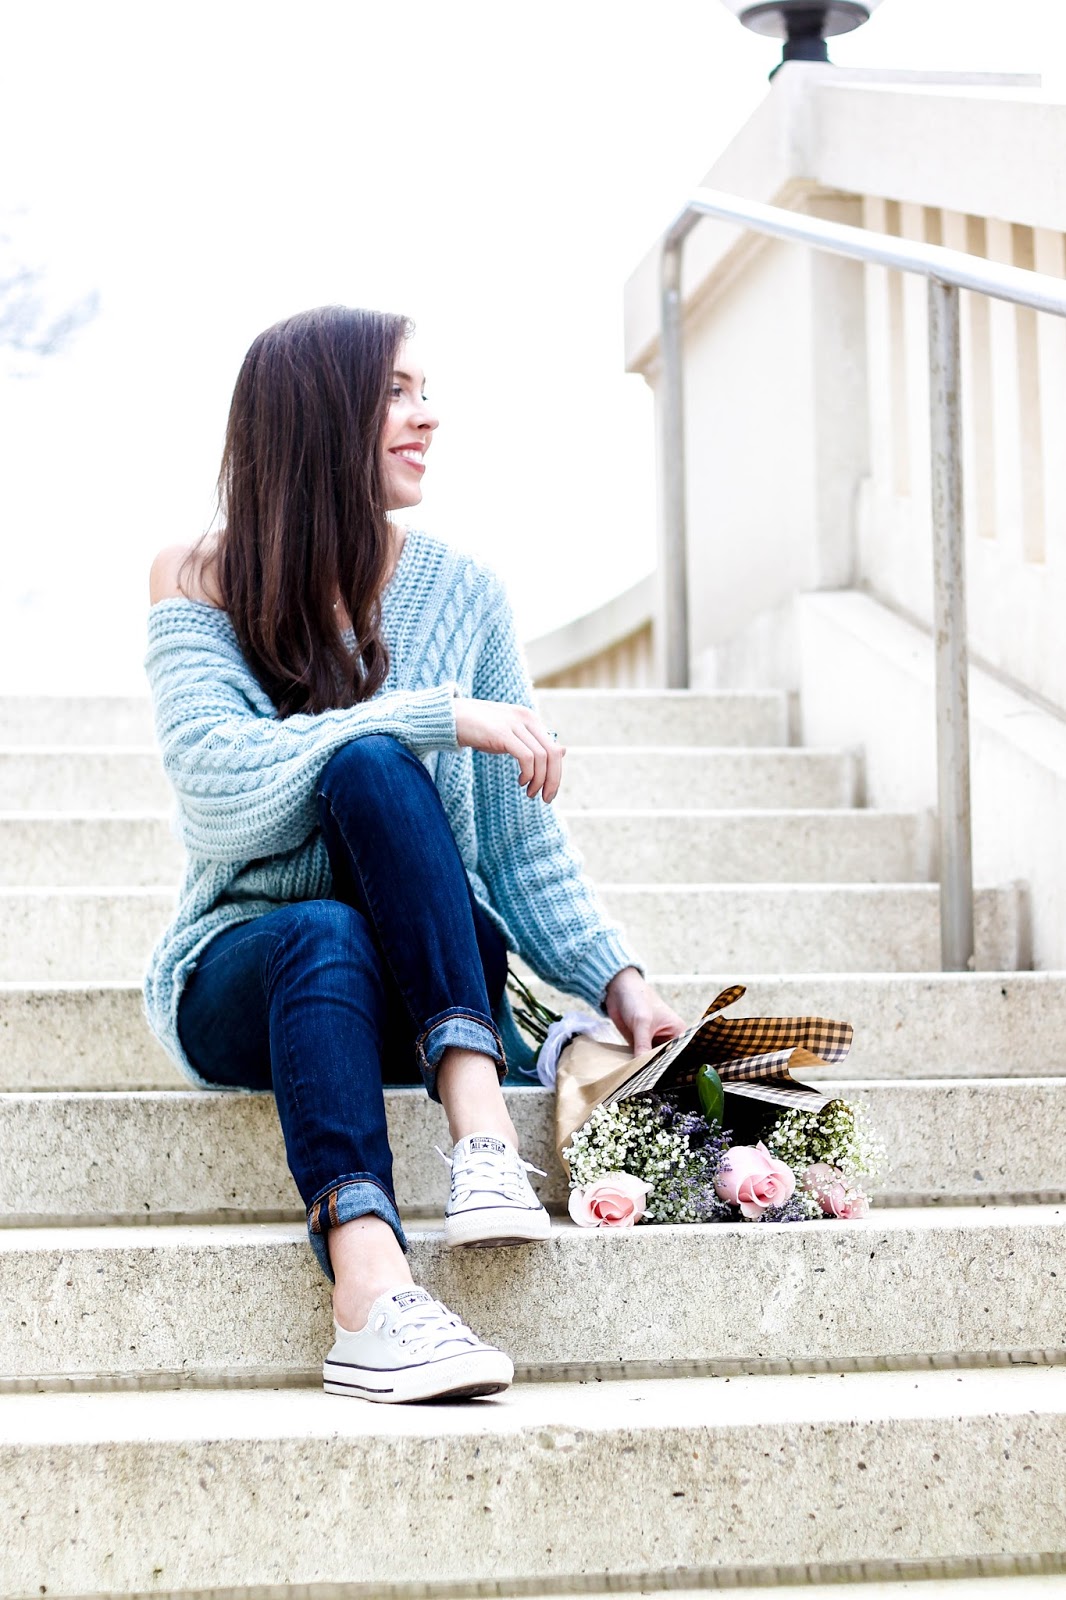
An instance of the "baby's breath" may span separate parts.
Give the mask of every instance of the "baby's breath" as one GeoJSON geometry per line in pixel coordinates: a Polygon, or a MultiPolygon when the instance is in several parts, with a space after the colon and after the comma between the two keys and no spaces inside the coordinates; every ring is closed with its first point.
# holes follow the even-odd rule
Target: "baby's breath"
{"type": "Polygon", "coordinates": [[[731,1208],[716,1195],[714,1177],[730,1136],[709,1128],[700,1113],[680,1111],[670,1098],[649,1094],[596,1108],[582,1128],[575,1132],[563,1153],[569,1160],[572,1187],[584,1187],[610,1172],[624,1171],[651,1184],[645,1217],[648,1222],[691,1222],[725,1220],[732,1216],[731,1208]]]}
{"type": "Polygon", "coordinates": [[[863,1110],[841,1100],[833,1100],[819,1112],[794,1110],[782,1113],[766,1137],[766,1143],[776,1157],[789,1165],[800,1181],[809,1166],[825,1162],[850,1178],[876,1177],[885,1156],[884,1146],[876,1137],[863,1110]]]}

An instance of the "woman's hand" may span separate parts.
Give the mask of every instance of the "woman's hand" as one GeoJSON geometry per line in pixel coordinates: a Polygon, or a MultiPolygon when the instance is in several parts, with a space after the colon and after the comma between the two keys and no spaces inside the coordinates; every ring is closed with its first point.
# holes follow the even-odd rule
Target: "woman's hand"
{"type": "Polygon", "coordinates": [[[557,744],[535,712],[521,705],[473,699],[457,699],[454,704],[458,744],[485,752],[511,755],[519,761],[519,780],[530,798],[540,795],[545,802],[553,801],[560,787],[565,746],[557,744]]]}
{"type": "Polygon", "coordinates": [[[607,987],[605,1006],[610,1020],[623,1036],[636,1056],[681,1034],[687,1025],[661,998],[634,967],[627,967],[618,972],[607,987]]]}

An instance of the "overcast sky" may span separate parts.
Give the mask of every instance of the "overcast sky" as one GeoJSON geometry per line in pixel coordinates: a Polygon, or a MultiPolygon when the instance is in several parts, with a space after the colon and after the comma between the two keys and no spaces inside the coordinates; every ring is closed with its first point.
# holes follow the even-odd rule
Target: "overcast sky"
{"type": "MultiPolygon", "coordinates": [[[[151,0],[150,4],[0,0],[0,224],[21,261],[45,270],[56,307],[98,289],[101,313],[68,350],[25,378],[0,375],[0,679],[8,689],[143,691],[144,617],[150,559],[163,544],[194,539],[210,520],[224,420],[235,375],[250,340],[266,325],[301,308],[333,301],[404,311],[415,318],[431,392],[442,421],[429,462],[423,506],[408,519],[490,559],[509,586],[527,639],[605,600],[650,570],[654,557],[651,401],[641,379],[622,374],[622,286],[630,270],[763,95],[779,48],[744,31],[718,0],[404,0],[293,0],[151,0]]],[[[1045,84],[1060,89],[1065,36],[1058,0],[886,0],[867,27],[832,47],[841,63],[920,68],[1045,70],[1045,84]]]]}

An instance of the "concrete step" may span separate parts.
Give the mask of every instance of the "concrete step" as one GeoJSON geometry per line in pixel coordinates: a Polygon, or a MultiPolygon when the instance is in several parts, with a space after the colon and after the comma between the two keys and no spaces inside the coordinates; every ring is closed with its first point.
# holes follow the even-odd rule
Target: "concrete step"
{"type": "Polygon", "coordinates": [[[183,847],[171,827],[168,812],[153,813],[121,812],[87,815],[59,812],[40,814],[10,812],[0,815],[0,887],[172,887],[182,876],[185,858],[183,847]]]}
{"type": "Polygon", "coordinates": [[[85,744],[64,746],[7,746],[0,748],[0,812],[59,812],[75,815],[96,812],[168,812],[175,799],[164,772],[156,745],[107,747],[85,744]]]}
{"type": "MultiPolygon", "coordinates": [[[[738,1015],[824,1015],[852,1021],[857,1033],[845,1067],[850,1078],[950,1078],[1055,1076],[1066,1058],[1066,974],[1055,972],[993,972],[950,974],[929,973],[807,974],[756,977],[736,1009],[738,1015]]],[[[146,1028],[138,983],[117,980],[109,982],[0,983],[0,1090],[64,1090],[179,1089],[189,1085],[146,1028]]],[[[705,976],[650,975],[667,1001],[687,1019],[694,1020],[725,984],[736,981],[738,973],[721,968],[705,976]]],[[[559,1011],[577,1005],[538,981],[537,990],[559,1011]]]]}
{"type": "MultiPolygon", "coordinates": [[[[19,1226],[183,1220],[302,1220],[305,1211],[288,1169],[273,1095],[190,1090],[122,1093],[12,1093],[0,1095],[0,1225],[19,1226]]],[[[881,1181],[868,1186],[882,1204],[1066,1201],[1066,1078],[863,1082],[811,1074],[808,1080],[865,1108],[888,1151],[881,1181]]],[[[450,1148],[443,1111],[418,1088],[386,1090],[397,1196],[404,1216],[438,1214],[445,1200],[447,1174],[433,1147],[450,1148]]],[[[548,1174],[532,1180],[548,1208],[565,1213],[569,1184],[554,1151],[553,1095],[537,1087],[505,1090],[525,1157],[548,1174]]]]}
{"type": "MultiPolygon", "coordinates": [[[[742,974],[799,971],[918,971],[936,968],[940,960],[939,888],[932,885],[804,885],[693,884],[673,886],[600,884],[600,892],[609,912],[619,919],[633,943],[653,970],[694,973],[725,966],[742,974]]],[[[975,891],[977,966],[1011,970],[1029,964],[1020,891],[1013,886],[975,891]]]]}
{"type": "MultiPolygon", "coordinates": [[[[741,745],[775,746],[788,744],[788,696],[774,691],[742,693],[723,692],[544,689],[537,693],[537,704],[545,720],[566,745],[643,743],[722,746],[741,745]]],[[[121,746],[152,745],[155,737],[150,699],[146,696],[0,696],[0,745],[92,745],[121,746]]]]}
{"type": "MultiPolygon", "coordinates": [[[[668,1365],[720,1372],[823,1365],[908,1366],[1062,1354],[1066,1324],[1066,1206],[888,1208],[861,1222],[647,1226],[627,1231],[579,1229],[567,1220],[554,1223],[550,1241],[528,1246],[447,1253],[439,1226],[412,1223],[408,1231],[411,1272],[485,1337],[503,1346],[524,1373],[609,1376],[636,1363],[644,1374],[668,1365]]],[[[300,1222],[0,1230],[0,1384],[293,1382],[314,1371],[332,1323],[329,1289],[300,1222]]]]}
{"type": "MultiPolygon", "coordinates": [[[[741,974],[788,971],[918,971],[935,967],[939,958],[938,887],[931,885],[602,885],[601,895],[608,912],[618,918],[651,970],[699,973],[723,964],[741,974]]],[[[175,913],[175,892],[136,887],[123,889],[0,889],[0,979],[5,981],[106,980],[139,976],[158,937],[175,913]]],[[[978,966],[1007,971],[1028,964],[1022,898],[1016,887],[977,890],[975,906],[978,966]]]]}
{"type": "Polygon", "coordinates": [[[109,695],[93,696],[63,695],[0,695],[0,746],[146,746],[154,744],[155,736],[151,702],[147,694],[132,696],[109,695]]]}
{"type": "Polygon", "coordinates": [[[586,869],[595,882],[634,883],[893,883],[929,880],[933,874],[933,850],[929,815],[839,809],[778,811],[574,812],[565,816],[572,836],[583,855],[586,869]]]}
{"type": "Polygon", "coordinates": [[[782,746],[788,744],[788,696],[778,692],[713,692],[646,690],[543,689],[536,692],[537,705],[546,723],[569,748],[580,745],[737,746],[782,746]]]}
{"type": "MultiPolygon", "coordinates": [[[[560,794],[566,809],[698,808],[727,809],[755,807],[821,809],[856,805],[858,758],[851,753],[792,749],[702,749],[664,745],[657,747],[579,747],[568,750],[560,794]]],[[[85,813],[103,811],[169,811],[175,800],[156,748],[24,747],[0,747],[0,811],[85,813]]]]}
{"type": "Polygon", "coordinates": [[[559,804],[568,813],[587,810],[708,809],[832,809],[852,807],[859,803],[860,761],[854,753],[803,749],[706,749],[663,746],[657,747],[577,747],[567,751],[559,804]]]}
{"type": "Polygon", "coordinates": [[[287,1584],[315,1594],[334,1584],[373,1596],[519,1590],[581,1591],[609,1576],[611,1589],[676,1588],[679,1575],[701,1588],[776,1577],[892,1576],[916,1563],[980,1564],[1066,1546],[1066,1503],[1060,1493],[1066,1442],[1066,1370],[891,1373],[632,1382],[520,1384],[493,1400],[454,1405],[376,1406],[325,1395],[320,1386],[277,1391],[13,1396],[4,1400],[0,1436],[0,1596],[80,1596],[244,1591],[275,1595],[287,1584]],[[338,1484],[353,1514],[338,1515],[338,1484]],[[219,1494],[241,1514],[220,1516],[219,1494]]]}
{"type": "MultiPolygon", "coordinates": [[[[743,1600],[1062,1600],[1066,1587],[1066,1558],[1050,1555],[1043,1557],[1005,1557],[980,1559],[972,1565],[986,1573],[996,1566],[1010,1572],[1010,1576],[968,1577],[966,1562],[893,1562],[893,1577],[884,1582],[842,1581],[833,1573],[831,1587],[816,1587],[818,1575],[797,1584],[770,1581],[765,1584],[743,1584],[743,1600]],[[905,1579],[903,1573],[915,1574],[905,1579]]],[[[642,1581],[639,1600],[707,1600],[707,1589],[649,1589],[642,1581]]],[[[559,1600],[559,1593],[530,1595],[527,1589],[519,1595],[515,1591],[496,1595],[495,1600],[559,1600]]],[[[583,1589],[580,1600],[618,1600],[619,1589],[583,1589]]]]}
{"type": "Polygon", "coordinates": [[[141,974],[155,942],[176,911],[176,892],[151,888],[111,889],[0,889],[0,978],[5,980],[129,978],[141,974]]]}
{"type": "MultiPolygon", "coordinates": [[[[966,1564],[955,1562],[893,1563],[896,1576],[886,1581],[775,1583],[742,1586],[742,1600],[1061,1600],[1066,1588],[1066,1558],[1051,1556],[1018,1558],[990,1558],[973,1564],[985,1572],[994,1567],[1019,1569],[1009,1575],[990,1576],[942,1575],[947,1567],[959,1574],[966,1564]],[[909,1578],[901,1576],[904,1572],[916,1574],[909,1578]]],[[[638,1592],[642,1600],[707,1600],[708,1588],[650,1588],[643,1582],[638,1592]]],[[[493,1600],[558,1600],[558,1595],[524,1593],[497,1594],[493,1600]]],[[[580,1591],[582,1600],[618,1600],[619,1589],[590,1591],[583,1587],[580,1591]]]]}
{"type": "MultiPolygon", "coordinates": [[[[932,875],[932,843],[928,815],[839,809],[819,811],[611,811],[561,812],[593,878],[622,882],[878,882],[927,881],[932,875]]],[[[86,816],[8,812],[0,816],[0,887],[169,886],[180,879],[186,857],[167,814],[119,813],[86,816]]]]}

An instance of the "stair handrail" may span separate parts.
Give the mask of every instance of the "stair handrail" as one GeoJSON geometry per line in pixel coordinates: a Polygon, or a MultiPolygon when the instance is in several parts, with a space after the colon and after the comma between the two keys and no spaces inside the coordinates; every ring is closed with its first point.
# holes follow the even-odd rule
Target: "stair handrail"
{"type": "Polygon", "coordinates": [[[684,241],[701,219],[711,217],[749,230],[868,263],[928,278],[930,404],[941,958],[943,971],[973,970],[975,959],[961,428],[961,358],[959,289],[965,289],[1066,318],[1066,283],[1045,274],[991,261],[956,250],[842,224],[712,190],[700,189],[693,194],[664,235],[661,260],[660,346],[662,366],[661,427],[664,655],[668,688],[689,687],[689,661],[684,440],[681,268],[684,241]]]}

